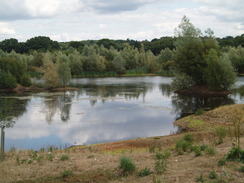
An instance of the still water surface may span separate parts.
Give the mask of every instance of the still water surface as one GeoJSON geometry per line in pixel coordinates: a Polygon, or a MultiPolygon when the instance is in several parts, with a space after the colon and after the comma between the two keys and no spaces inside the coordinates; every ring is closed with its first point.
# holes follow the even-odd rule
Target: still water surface
{"type": "MultiPolygon", "coordinates": [[[[237,92],[227,97],[193,97],[179,96],[173,93],[171,89],[171,78],[161,77],[127,77],[125,78],[108,78],[86,79],[73,79],[71,83],[74,86],[80,88],[80,91],[51,93],[50,92],[36,93],[26,93],[21,95],[13,94],[0,94],[0,112],[16,117],[16,121],[14,127],[5,130],[6,138],[5,145],[7,150],[14,146],[17,149],[31,149],[38,150],[52,145],[63,148],[68,146],[99,143],[143,137],[168,135],[177,132],[178,128],[171,123],[181,117],[195,112],[198,108],[211,109],[225,104],[244,103],[244,97],[237,92]]],[[[237,83],[237,87],[244,85],[244,79],[242,76],[237,83]]]]}

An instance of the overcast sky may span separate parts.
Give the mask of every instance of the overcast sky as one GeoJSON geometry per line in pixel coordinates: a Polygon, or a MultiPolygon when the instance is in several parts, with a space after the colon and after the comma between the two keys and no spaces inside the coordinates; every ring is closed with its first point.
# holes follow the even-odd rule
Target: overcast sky
{"type": "Polygon", "coordinates": [[[159,38],[165,36],[174,36],[174,30],[178,25],[185,14],[194,25],[203,31],[210,27],[215,32],[215,36],[220,37],[240,35],[244,33],[244,4],[243,0],[0,0],[0,41],[9,38],[16,38],[20,41],[25,41],[31,37],[40,36],[49,36],[52,40],[63,41],[109,38],[112,39],[121,39],[150,40],[154,38],[159,38]]]}

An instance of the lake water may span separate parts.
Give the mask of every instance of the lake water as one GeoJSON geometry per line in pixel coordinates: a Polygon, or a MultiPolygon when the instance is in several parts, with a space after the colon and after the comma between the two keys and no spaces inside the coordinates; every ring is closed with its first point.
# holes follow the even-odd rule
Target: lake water
{"type": "MultiPolygon", "coordinates": [[[[136,138],[140,137],[161,136],[175,133],[179,130],[172,122],[184,116],[196,112],[198,108],[210,109],[227,104],[244,103],[244,97],[237,92],[225,97],[192,97],[180,96],[172,92],[171,87],[172,78],[160,77],[127,77],[117,78],[78,79],[73,79],[71,84],[81,89],[79,91],[65,92],[53,92],[14,94],[0,94],[0,114],[16,117],[14,127],[5,129],[5,146],[7,151],[12,147],[19,149],[32,149],[37,150],[51,146],[62,148],[74,145],[92,144],[136,138]]],[[[244,85],[244,78],[240,77],[237,83],[237,87],[244,85]]]]}

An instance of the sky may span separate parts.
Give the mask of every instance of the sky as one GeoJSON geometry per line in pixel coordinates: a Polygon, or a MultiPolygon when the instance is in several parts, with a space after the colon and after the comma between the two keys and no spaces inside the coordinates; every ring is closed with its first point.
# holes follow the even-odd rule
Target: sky
{"type": "Polygon", "coordinates": [[[166,36],[174,36],[174,30],[180,23],[184,15],[188,17],[195,26],[203,31],[210,27],[217,37],[234,36],[240,35],[244,33],[244,5],[243,0],[0,0],[0,41],[10,38],[15,38],[22,42],[36,36],[47,36],[56,41],[77,41],[90,39],[95,40],[104,38],[115,39],[120,39],[149,40],[166,36]]]}

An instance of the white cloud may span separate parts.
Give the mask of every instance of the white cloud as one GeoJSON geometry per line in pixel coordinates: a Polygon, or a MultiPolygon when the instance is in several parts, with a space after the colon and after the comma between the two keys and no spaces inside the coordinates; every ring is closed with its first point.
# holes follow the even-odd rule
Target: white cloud
{"type": "Polygon", "coordinates": [[[12,28],[10,28],[9,24],[1,22],[0,23],[0,34],[7,35],[12,35],[16,33],[14,29],[12,28]]]}

